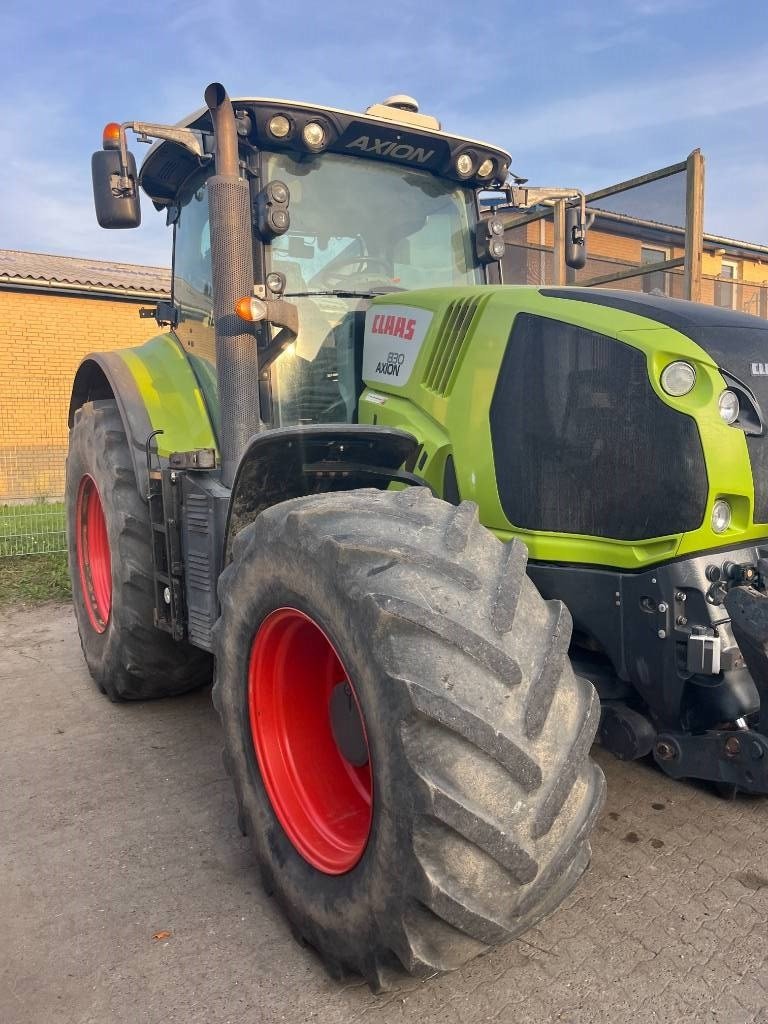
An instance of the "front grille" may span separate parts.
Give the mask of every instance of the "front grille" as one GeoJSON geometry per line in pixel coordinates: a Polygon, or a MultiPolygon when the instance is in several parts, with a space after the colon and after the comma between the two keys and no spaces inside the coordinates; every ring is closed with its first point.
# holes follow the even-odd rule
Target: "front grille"
{"type": "Polygon", "coordinates": [[[705,514],[708,484],[701,441],[695,420],[670,408],[656,395],[650,383],[644,353],[617,340],[558,320],[518,313],[508,343],[491,406],[490,423],[497,484],[502,507],[509,522],[518,528],[628,540],[650,539],[690,531],[700,527],[705,514]]]}

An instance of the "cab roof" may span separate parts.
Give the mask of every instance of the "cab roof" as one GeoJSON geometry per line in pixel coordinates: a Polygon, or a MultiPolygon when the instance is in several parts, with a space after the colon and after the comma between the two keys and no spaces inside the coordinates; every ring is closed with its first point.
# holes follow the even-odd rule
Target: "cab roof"
{"type": "MultiPolygon", "coordinates": [[[[438,176],[477,187],[504,183],[511,160],[510,154],[495,146],[444,132],[436,119],[419,113],[411,107],[389,105],[409,98],[395,97],[383,104],[378,104],[361,113],[290,100],[244,97],[231,100],[238,122],[238,132],[244,141],[261,148],[294,152],[298,155],[312,156],[322,152],[342,153],[350,156],[381,160],[429,171],[438,176]],[[325,131],[325,143],[321,149],[313,149],[304,142],[302,132],[309,121],[319,123],[325,131]],[[289,122],[289,134],[279,139],[270,130],[270,122],[280,114],[289,122]],[[461,174],[456,161],[465,154],[470,156],[471,171],[461,174]],[[480,178],[476,172],[489,160],[492,171],[480,178]]],[[[142,165],[140,177],[142,187],[158,208],[172,205],[185,181],[203,166],[200,159],[177,143],[165,141],[153,144],[142,165]]],[[[213,154],[212,124],[208,108],[201,108],[178,123],[177,127],[189,128],[201,134],[205,153],[213,154]]],[[[470,165],[463,159],[464,170],[470,165]]]]}

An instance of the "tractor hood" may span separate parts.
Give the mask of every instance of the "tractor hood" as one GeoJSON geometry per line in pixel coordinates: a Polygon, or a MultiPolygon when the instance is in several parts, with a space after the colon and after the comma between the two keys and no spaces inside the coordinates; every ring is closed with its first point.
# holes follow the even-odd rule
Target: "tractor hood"
{"type": "Polygon", "coordinates": [[[554,289],[525,286],[483,286],[397,293],[375,299],[367,313],[362,375],[368,388],[360,403],[360,420],[407,428],[416,436],[435,435],[416,464],[440,491],[478,502],[486,524],[504,537],[520,536],[534,558],[637,569],[671,558],[765,538],[768,531],[768,435],[762,436],[763,410],[768,416],[767,326],[759,319],[726,310],[631,293],[576,288],[554,289]],[[674,360],[692,363],[697,376],[694,390],[676,398],[661,386],[661,374],[674,360]],[[753,423],[725,423],[718,405],[724,389],[740,390],[756,413],[753,423]],[[731,517],[720,529],[714,516],[716,505],[726,503],[731,517]]]}

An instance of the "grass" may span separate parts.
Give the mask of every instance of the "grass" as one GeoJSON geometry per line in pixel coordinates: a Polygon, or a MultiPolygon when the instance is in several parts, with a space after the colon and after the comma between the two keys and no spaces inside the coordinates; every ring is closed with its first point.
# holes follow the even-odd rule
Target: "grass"
{"type": "Polygon", "coordinates": [[[64,551],[66,547],[65,526],[65,507],[63,502],[50,503],[39,502],[34,504],[0,506],[0,556],[50,553],[64,551]]]}
{"type": "Polygon", "coordinates": [[[67,557],[65,553],[54,553],[4,557],[0,558],[0,609],[16,604],[37,604],[49,601],[64,601],[70,599],[71,591],[67,565],[67,557]]]}
{"type": "Polygon", "coordinates": [[[64,503],[37,503],[29,505],[0,505],[0,608],[16,604],[36,604],[53,600],[66,600],[71,596],[67,567],[64,503]]]}

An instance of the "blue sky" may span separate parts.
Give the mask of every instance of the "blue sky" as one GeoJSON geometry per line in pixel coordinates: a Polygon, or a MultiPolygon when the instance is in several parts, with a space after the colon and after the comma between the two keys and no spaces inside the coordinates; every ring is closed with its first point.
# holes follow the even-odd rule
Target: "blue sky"
{"type": "Polygon", "coordinates": [[[394,92],[411,93],[450,130],[503,145],[513,153],[513,168],[535,183],[595,188],[680,160],[697,145],[707,156],[707,231],[768,244],[768,39],[765,1],[727,4],[719,0],[621,0],[495,5],[486,9],[449,0],[434,4],[395,0],[379,5],[339,2],[213,0],[209,3],[137,0],[124,5],[86,0],[71,2],[4,0],[0,24],[0,84],[5,101],[0,119],[0,152],[5,177],[0,192],[0,247],[161,264],[169,262],[169,231],[148,202],[143,203],[144,223],[138,231],[102,231],[95,223],[90,194],[90,158],[106,121],[135,119],[174,122],[201,105],[205,84],[220,79],[232,95],[282,96],[360,110],[394,92]]]}

